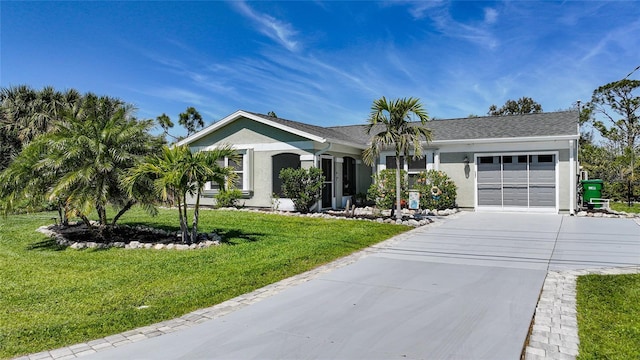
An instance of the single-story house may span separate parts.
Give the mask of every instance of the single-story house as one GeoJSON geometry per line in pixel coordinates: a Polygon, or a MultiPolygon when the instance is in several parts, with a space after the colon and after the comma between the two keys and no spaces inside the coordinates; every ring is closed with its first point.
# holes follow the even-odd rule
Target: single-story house
{"type": "MultiPolygon", "coordinates": [[[[459,207],[479,211],[500,211],[573,212],[576,208],[576,197],[578,166],[577,160],[579,131],[577,111],[437,120],[428,121],[427,126],[432,132],[433,140],[423,145],[424,159],[403,161],[403,166],[410,176],[429,169],[444,171],[458,185],[457,202],[459,207]]],[[[320,205],[322,209],[344,207],[347,200],[359,193],[366,193],[371,183],[373,173],[394,165],[394,151],[383,152],[374,166],[369,166],[362,162],[362,151],[367,148],[371,137],[365,133],[365,125],[322,127],[240,110],[179,142],[178,146],[187,144],[193,151],[212,149],[223,144],[231,144],[242,156],[239,162],[225,161],[227,165],[235,167],[239,176],[237,188],[242,189],[244,206],[271,207],[281,191],[280,170],[289,167],[317,167],[322,169],[326,179],[320,205]]],[[[215,187],[207,186],[201,202],[214,205],[215,187]]],[[[279,199],[281,206],[287,206],[286,199],[279,199]]]]}

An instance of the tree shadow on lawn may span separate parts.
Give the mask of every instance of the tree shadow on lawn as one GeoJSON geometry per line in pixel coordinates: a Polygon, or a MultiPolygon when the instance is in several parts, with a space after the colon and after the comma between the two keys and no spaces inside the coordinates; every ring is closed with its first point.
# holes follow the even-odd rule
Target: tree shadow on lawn
{"type": "Polygon", "coordinates": [[[30,244],[26,247],[27,250],[50,251],[64,251],[67,247],[58,243],[55,239],[51,238],[46,240],[41,241],[30,244]]]}
{"type": "MultiPolygon", "coordinates": [[[[247,242],[256,242],[266,235],[265,233],[249,233],[239,229],[230,229],[215,228],[206,232],[209,233],[216,233],[222,238],[221,242],[230,245],[237,245],[241,243],[233,239],[241,239],[247,242]]],[[[180,228],[175,226],[171,226],[139,222],[129,222],[125,224],[133,227],[137,226],[152,227],[154,228],[172,232],[179,232],[180,228]]],[[[200,228],[200,233],[202,233],[203,228],[200,228]]]]}
{"type": "Polygon", "coordinates": [[[215,229],[211,231],[216,233],[222,238],[221,242],[225,244],[232,245],[237,245],[241,243],[233,240],[237,239],[241,239],[247,242],[255,242],[261,240],[259,239],[263,237],[267,234],[261,233],[248,233],[238,229],[215,229]]]}

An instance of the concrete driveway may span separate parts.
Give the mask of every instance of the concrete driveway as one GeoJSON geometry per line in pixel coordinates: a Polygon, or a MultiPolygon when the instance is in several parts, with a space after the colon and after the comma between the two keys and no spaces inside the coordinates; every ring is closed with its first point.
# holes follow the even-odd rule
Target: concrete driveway
{"type": "Polygon", "coordinates": [[[396,242],[389,242],[369,256],[227,315],[184,330],[99,352],[85,358],[94,359],[386,359],[400,358],[423,359],[519,359],[541,288],[548,269],[584,268],[640,265],[640,227],[633,220],[582,218],[555,215],[492,213],[465,213],[451,218],[438,220],[438,224],[418,229],[396,242]]]}

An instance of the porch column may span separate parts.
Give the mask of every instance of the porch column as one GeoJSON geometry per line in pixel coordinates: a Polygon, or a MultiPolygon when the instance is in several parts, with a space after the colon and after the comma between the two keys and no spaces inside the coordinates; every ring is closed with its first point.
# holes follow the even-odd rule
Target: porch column
{"type": "Polygon", "coordinates": [[[433,154],[434,158],[434,170],[439,170],[440,160],[440,152],[439,150],[435,150],[433,154]]]}

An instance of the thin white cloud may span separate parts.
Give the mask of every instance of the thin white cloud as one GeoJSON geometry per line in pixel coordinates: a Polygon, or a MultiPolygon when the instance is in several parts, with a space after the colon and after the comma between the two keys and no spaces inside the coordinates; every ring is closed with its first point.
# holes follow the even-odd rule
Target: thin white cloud
{"type": "Polygon", "coordinates": [[[498,17],[498,12],[496,9],[490,8],[485,8],[484,11],[484,22],[487,24],[493,24],[497,21],[498,17]]]}
{"type": "Polygon", "coordinates": [[[410,2],[409,12],[414,18],[418,19],[427,18],[431,20],[437,30],[446,36],[462,39],[493,50],[499,46],[499,40],[487,27],[495,22],[499,16],[497,10],[485,7],[483,22],[478,24],[469,24],[456,21],[451,15],[449,8],[449,4],[444,2],[410,2]]]}
{"type": "Polygon", "coordinates": [[[620,51],[619,48],[628,49],[632,51],[637,51],[638,39],[637,34],[640,33],[640,19],[632,23],[623,25],[605,34],[588,52],[581,60],[583,62],[603,54],[610,50],[614,52],[620,51]],[[614,49],[610,49],[612,45],[616,45],[618,48],[614,49]]]}
{"type": "Polygon", "coordinates": [[[257,25],[260,32],[283,46],[290,51],[297,51],[300,47],[300,43],[294,39],[297,34],[297,32],[291,24],[283,22],[269,15],[257,12],[246,4],[244,1],[234,1],[232,3],[237,10],[243,15],[254,21],[257,25]]]}
{"type": "Polygon", "coordinates": [[[388,4],[395,5],[401,3],[405,3],[409,5],[409,13],[416,19],[421,19],[427,16],[430,10],[435,9],[441,6],[446,2],[442,0],[430,1],[414,1],[410,0],[408,1],[394,1],[388,4]]]}

